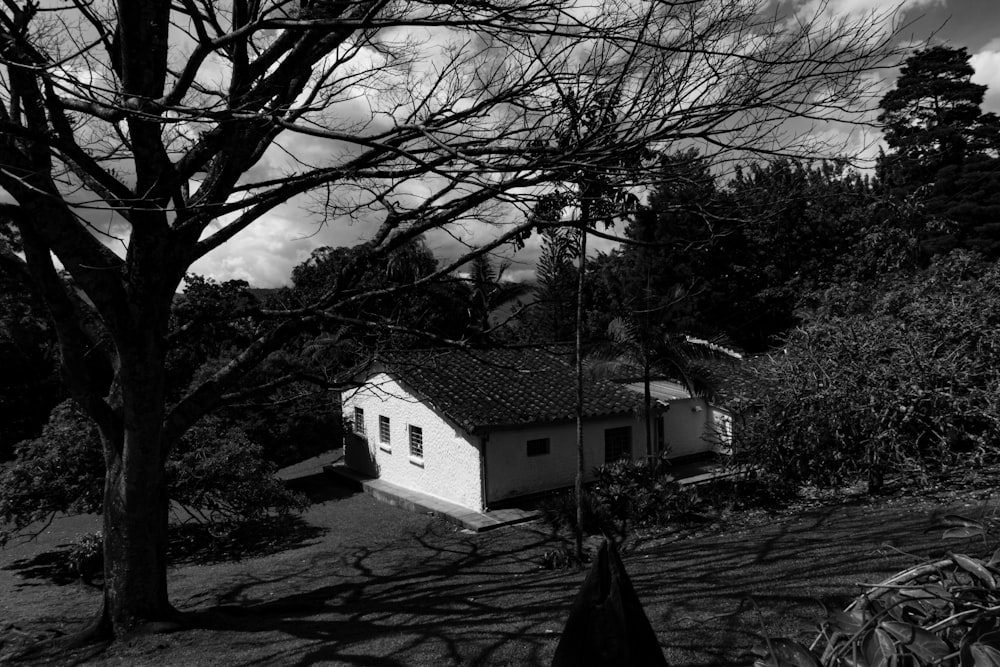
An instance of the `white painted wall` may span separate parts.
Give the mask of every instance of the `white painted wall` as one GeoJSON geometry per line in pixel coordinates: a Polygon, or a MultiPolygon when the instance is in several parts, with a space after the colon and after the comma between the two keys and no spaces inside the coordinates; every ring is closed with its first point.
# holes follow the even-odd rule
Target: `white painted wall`
{"type": "Polygon", "coordinates": [[[725,420],[729,413],[721,409],[710,405],[702,397],[669,401],[669,408],[663,415],[665,440],[671,458],[709,452],[726,451],[731,443],[731,430],[728,440],[716,433],[716,424],[725,420]]]}
{"type": "Polygon", "coordinates": [[[669,401],[669,407],[663,415],[665,441],[671,458],[691,455],[710,451],[711,447],[710,443],[705,440],[706,430],[711,415],[709,407],[703,398],[691,398],[669,401]]]}
{"type": "Polygon", "coordinates": [[[344,417],[353,419],[354,407],[361,407],[365,413],[367,438],[349,437],[345,439],[345,463],[349,466],[400,486],[442,498],[477,511],[483,510],[480,470],[479,438],[473,437],[429,406],[419,401],[388,375],[381,373],[375,375],[361,388],[344,392],[342,396],[344,417]],[[421,462],[410,458],[408,428],[411,424],[422,428],[424,456],[421,462]],[[379,443],[379,415],[390,417],[391,441],[388,452],[379,443]],[[373,461],[373,469],[365,470],[365,461],[373,461]]]}
{"type": "MultiPolygon", "coordinates": [[[[574,485],[576,466],[576,422],[562,423],[491,431],[486,444],[487,497],[490,502],[574,485]],[[529,439],[550,438],[550,453],[542,456],[527,456],[526,444],[529,439]]],[[[584,439],[584,467],[587,479],[593,478],[593,469],[604,463],[604,429],[624,426],[632,426],[632,457],[637,460],[645,455],[645,437],[641,422],[630,416],[585,420],[584,439]]]]}

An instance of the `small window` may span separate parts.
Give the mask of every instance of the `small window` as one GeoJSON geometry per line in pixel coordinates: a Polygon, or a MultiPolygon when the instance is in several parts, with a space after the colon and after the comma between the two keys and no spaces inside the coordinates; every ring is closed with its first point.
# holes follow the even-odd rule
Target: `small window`
{"type": "Polygon", "coordinates": [[[353,427],[356,434],[363,437],[366,436],[366,431],[364,417],[364,409],[355,406],[354,411],[354,422],[353,427]]]}
{"type": "Polygon", "coordinates": [[[390,418],[380,414],[379,419],[379,438],[380,444],[386,448],[390,446],[391,442],[390,435],[391,432],[390,427],[390,418]]]}
{"type": "Polygon", "coordinates": [[[631,447],[632,435],[630,426],[605,429],[605,463],[611,463],[623,459],[631,458],[631,447]]]}
{"type": "Polygon", "coordinates": [[[543,438],[539,439],[527,440],[526,451],[528,457],[542,456],[550,453],[550,440],[547,438],[543,438]]]}
{"type": "Polygon", "coordinates": [[[409,442],[410,456],[416,458],[423,458],[423,445],[422,428],[411,425],[409,427],[409,442]]]}

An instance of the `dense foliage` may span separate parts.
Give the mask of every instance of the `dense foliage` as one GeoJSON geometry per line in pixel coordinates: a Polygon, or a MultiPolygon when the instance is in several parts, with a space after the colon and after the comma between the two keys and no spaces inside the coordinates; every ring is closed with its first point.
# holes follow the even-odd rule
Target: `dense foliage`
{"type": "Polygon", "coordinates": [[[20,277],[0,262],[0,370],[0,461],[10,458],[16,443],[23,439],[37,436],[45,422],[49,411],[64,397],[65,391],[60,382],[57,371],[58,357],[56,353],[55,334],[41,301],[20,277]]]}
{"type": "Polygon", "coordinates": [[[752,164],[738,170],[733,178],[723,181],[714,174],[708,162],[688,151],[661,160],[659,184],[648,202],[624,230],[628,239],[634,242],[594,261],[594,305],[605,310],[603,324],[623,313],[653,331],[679,331],[704,337],[724,336],[733,345],[752,352],[767,350],[799,322],[797,304],[806,293],[847,280],[869,280],[890,271],[917,267],[920,259],[917,240],[927,221],[914,203],[886,197],[879,182],[835,162],[807,162],[784,160],[752,164]]]}
{"type": "MultiPolygon", "coordinates": [[[[340,371],[341,341],[326,336],[304,335],[289,342],[284,349],[271,354],[241,380],[232,392],[224,396],[216,417],[228,427],[241,429],[251,441],[261,446],[265,458],[281,465],[307,457],[330,448],[339,438],[340,417],[332,376],[340,371]]],[[[184,293],[176,297],[171,319],[172,345],[167,358],[168,392],[174,401],[231,362],[256,334],[274,325],[261,314],[275,297],[251,289],[245,281],[235,280],[219,282],[196,275],[188,275],[184,293]]]]}
{"type": "MultiPolygon", "coordinates": [[[[236,524],[260,520],[272,512],[284,513],[302,509],[306,499],[286,488],[274,475],[276,467],[264,458],[262,448],[248,439],[240,429],[226,426],[219,419],[207,418],[191,429],[167,462],[170,496],[185,518],[217,524],[236,524]]],[[[0,542],[57,512],[75,513],[102,512],[104,465],[96,426],[69,400],[54,410],[40,437],[18,445],[16,459],[0,475],[0,523],[4,524],[0,542]]]]}
{"type": "Polygon", "coordinates": [[[56,512],[83,513],[99,511],[103,492],[103,459],[99,445],[99,437],[96,425],[76,408],[72,401],[67,400],[54,408],[39,437],[23,441],[17,445],[14,462],[0,474],[0,520],[6,533],[0,533],[0,538],[17,529],[48,518],[56,512]]]}
{"type": "Polygon", "coordinates": [[[931,223],[923,239],[924,250],[930,254],[945,253],[956,248],[972,249],[994,259],[1000,256],[1000,225],[997,221],[1000,204],[997,195],[1000,180],[1000,118],[981,109],[987,86],[971,82],[974,72],[967,49],[939,45],[914,52],[905,62],[895,87],[884,96],[881,103],[886,142],[891,151],[880,159],[880,175],[886,189],[898,198],[914,198],[931,223]]]}
{"type": "Polygon", "coordinates": [[[421,237],[392,252],[383,264],[370,266],[358,276],[351,260],[358,256],[359,249],[343,247],[323,247],[313,251],[309,259],[296,267],[292,274],[293,285],[279,297],[286,304],[301,306],[341,290],[351,301],[338,318],[323,325],[324,330],[339,333],[339,338],[351,341],[355,347],[353,356],[345,349],[345,360],[356,360],[367,350],[383,347],[396,348],[433,345],[441,339],[462,339],[470,325],[470,306],[474,298],[466,283],[447,276],[435,276],[439,268],[437,259],[421,237]],[[405,296],[400,296],[399,289],[406,289],[405,296]],[[392,293],[379,295],[381,289],[392,293]],[[362,297],[367,291],[376,293],[362,297]]]}
{"type": "Polygon", "coordinates": [[[783,484],[835,485],[864,474],[872,491],[878,491],[886,474],[906,470],[911,481],[954,464],[965,466],[996,459],[1000,453],[995,436],[1000,423],[1000,267],[968,253],[958,252],[941,258],[925,271],[886,278],[876,289],[861,283],[832,287],[820,294],[804,325],[789,336],[783,349],[745,364],[731,389],[744,419],[737,431],[739,459],[750,465],[759,466],[783,484]]]}
{"type": "Polygon", "coordinates": [[[671,522],[687,518],[698,500],[697,491],[692,487],[682,487],[670,473],[669,463],[663,458],[648,462],[625,459],[597,467],[596,479],[591,490],[593,497],[622,528],[633,527],[664,526],[671,522]]]}

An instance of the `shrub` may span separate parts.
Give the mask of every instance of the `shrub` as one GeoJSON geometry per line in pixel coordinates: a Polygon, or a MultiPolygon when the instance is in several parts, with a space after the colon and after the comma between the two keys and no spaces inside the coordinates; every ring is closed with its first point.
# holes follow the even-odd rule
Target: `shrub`
{"type": "MultiPolygon", "coordinates": [[[[72,401],[65,401],[54,408],[40,437],[19,443],[15,450],[15,460],[0,476],[0,524],[8,524],[18,529],[47,518],[57,511],[75,514],[99,511],[103,496],[103,457],[96,425],[80,411],[72,401]]],[[[0,544],[5,534],[0,530],[0,544]]]]}
{"type": "Polygon", "coordinates": [[[669,463],[663,458],[649,463],[625,459],[597,468],[597,478],[592,488],[593,496],[621,526],[633,525],[638,526],[663,525],[673,520],[688,518],[698,500],[697,491],[692,487],[681,487],[669,472],[669,463]]]}
{"type": "MultiPolygon", "coordinates": [[[[248,439],[239,428],[225,427],[218,419],[206,418],[190,429],[172,453],[167,463],[169,498],[188,510],[189,516],[200,521],[230,524],[257,521],[273,512],[286,513],[303,509],[307,503],[305,497],[291,491],[275,476],[276,466],[263,458],[261,447],[248,439]]],[[[0,523],[7,524],[0,534],[0,543],[37,521],[47,519],[55,513],[100,513],[104,487],[104,463],[99,435],[95,425],[69,400],[54,410],[40,438],[19,444],[14,463],[0,474],[0,523]]]]}
{"type": "Polygon", "coordinates": [[[83,535],[72,544],[67,554],[68,568],[72,575],[85,583],[90,584],[95,576],[103,573],[103,536],[101,531],[83,535]]]}
{"type": "MultiPolygon", "coordinates": [[[[569,491],[557,494],[544,500],[540,505],[542,520],[555,531],[566,530],[571,530],[575,527],[577,514],[575,495],[574,491],[569,491]]],[[[583,496],[583,531],[585,535],[612,534],[616,529],[614,522],[606,510],[594,497],[589,490],[585,490],[583,496]]]]}
{"type": "Polygon", "coordinates": [[[171,499],[188,509],[195,516],[217,523],[236,523],[259,520],[271,512],[286,513],[304,509],[308,504],[305,497],[289,490],[283,482],[275,477],[276,466],[264,458],[261,446],[251,441],[241,429],[226,426],[211,417],[203,420],[189,430],[167,464],[167,474],[171,499]]]}
{"type": "Polygon", "coordinates": [[[744,419],[737,429],[737,457],[744,463],[759,466],[791,487],[807,482],[827,487],[864,476],[872,493],[880,491],[885,475],[902,469],[916,477],[956,464],[980,463],[997,458],[997,434],[1000,423],[1000,268],[961,251],[941,259],[921,274],[893,277],[874,289],[868,285],[844,285],[824,292],[800,329],[789,336],[782,351],[748,362],[728,389],[744,419]]]}
{"type": "Polygon", "coordinates": [[[552,570],[563,570],[580,565],[573,550],[565,546],[545,551],[539,559],[539,565],[541,569],[552,570]]]}

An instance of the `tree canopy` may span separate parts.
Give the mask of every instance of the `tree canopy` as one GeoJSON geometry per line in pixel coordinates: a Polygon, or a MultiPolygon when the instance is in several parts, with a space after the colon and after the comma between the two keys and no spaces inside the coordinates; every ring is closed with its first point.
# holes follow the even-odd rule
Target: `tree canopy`
{"type": "Polygon", "coordinates": [[[880,120],[884,125],[885,138],[891,152],[880,159],[880,178],[895,195],[913,197],[922,205],[930,223],[923,243],[928,254],[945,253],[955,248],[973,249],[990,257],[1000,257],[1000,228],[995,221],[1000,205],[996,193],[1000,187],[1000,117],[980,109],[987,86],[971,82],[974,71],[966,48],[935,46],[914,52],[904,63],[895,87],[882,98],[880,120]]]}
{"type": "Polygon", "coordinates": [[[0,260],[29,275],[52,317],[67,385],[78,405],[97,425],[106,466],[103,498],[105,589],[94,629],[121,635],[148,621],[176,617],[167,593],[168,461],[187,430],[218,405],[246,373],[304,328],[321,324],[363,325],[350,311],[365,298],[407,293],[506,243],[523,242],[537,223],[528,213],[554,182],[608,177],[621,187],[646,182],[642,161],[616,158],[690,139],[725,154],[761,150],[795,153],[809,144],[775,130],[789,117],[824,117],[833,109],[862,114],[872,85],[866,74],[893,52],[890,13],[848,21],[807,14],[789,21],[762,10],[768,3],[733,0],[671,4],[609,0],[598,9],[567,0],[448,2],[230,0],[67,2],[49,5],[23,0],[0,9],[0,187],[23,249],[23,261],[5,236],[0,243],[0,260]],[[366,239],[328,288],[304,304],[261,311],[272,320],[226,362],[175,397],[168,394],[171,302],[190,266],[285,204],[322,212],[324,224],[362,223],[366,239]],[[430,231],[460,237],[470,252],[409,283],[359,291],[360,279],[397,251],[430,231]],[[594,122],[582,124],[576,110],[584,110],[594,122]],[[473,223],[486,235],[466,234],[473,223]]]}

